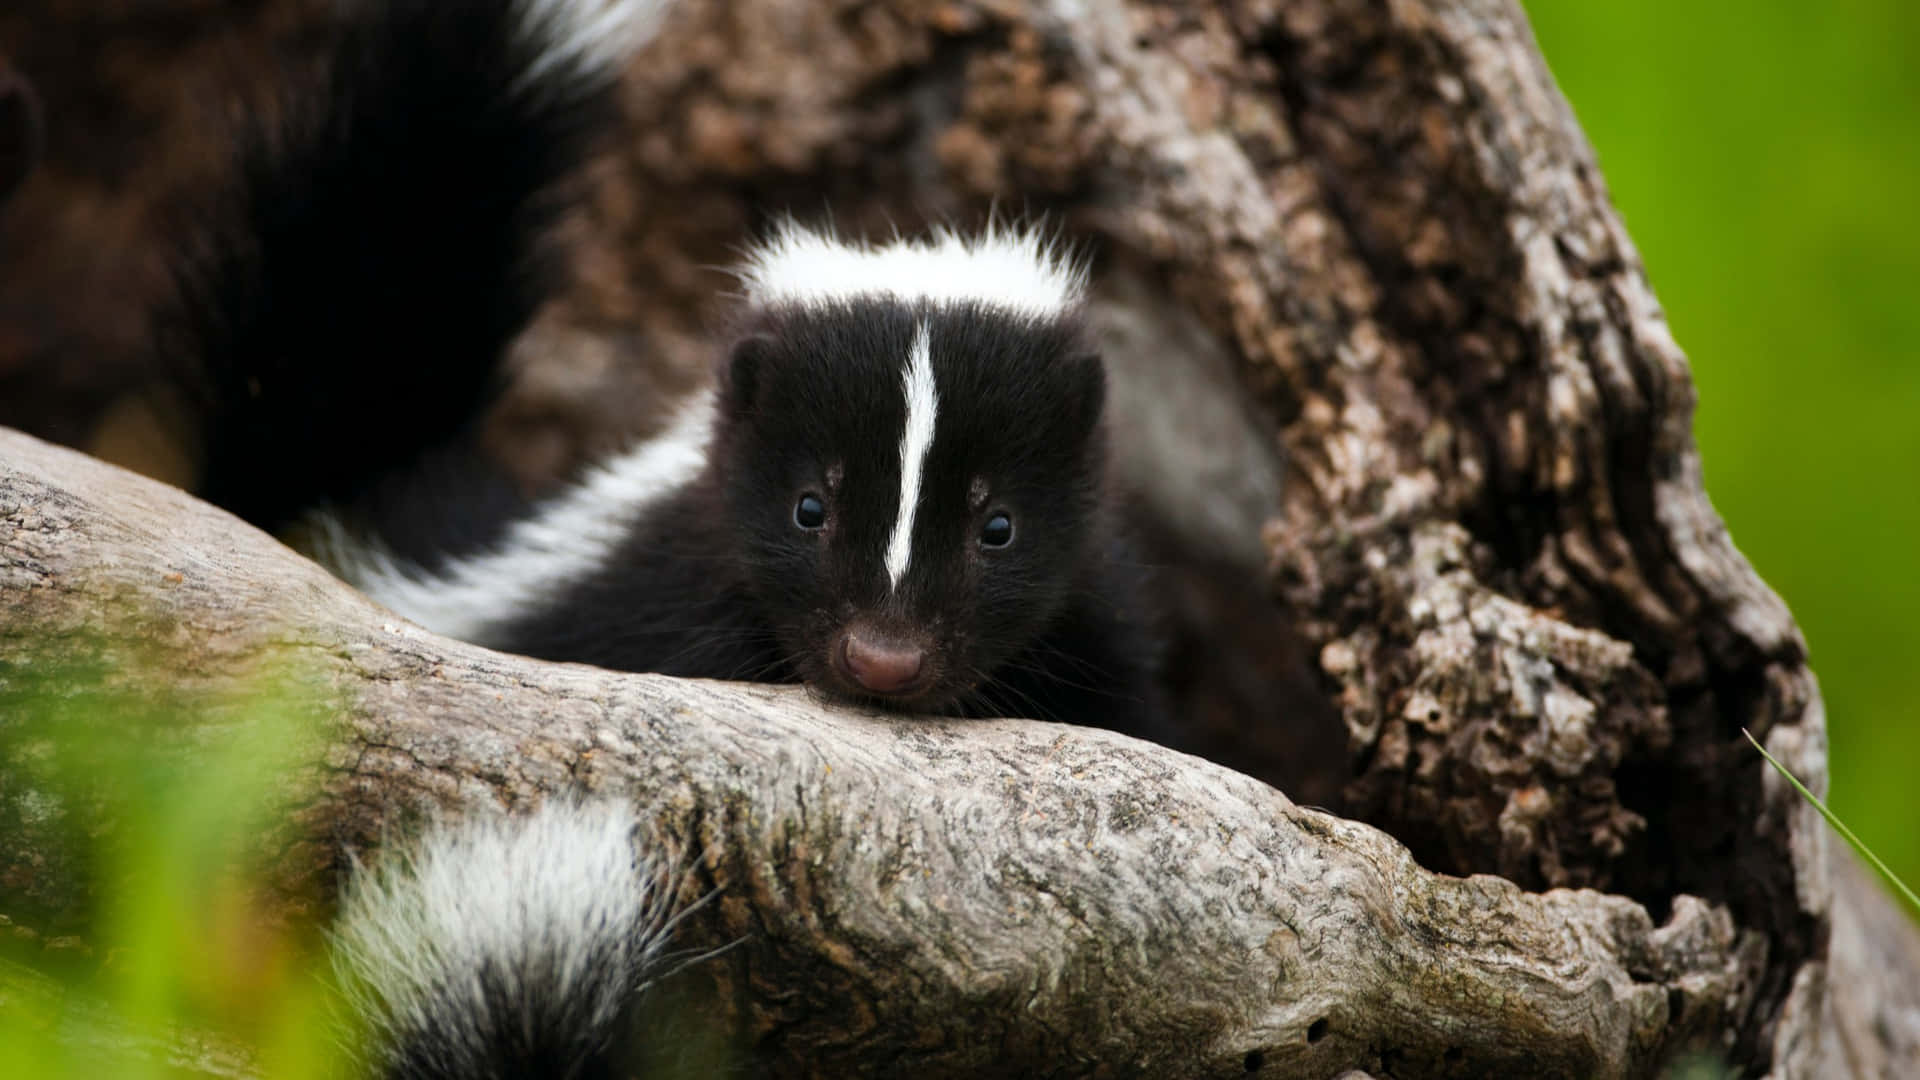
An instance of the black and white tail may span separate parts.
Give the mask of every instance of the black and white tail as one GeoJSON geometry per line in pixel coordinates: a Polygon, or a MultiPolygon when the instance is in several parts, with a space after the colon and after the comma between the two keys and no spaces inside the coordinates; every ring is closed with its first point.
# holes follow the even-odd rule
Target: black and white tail
{"type": "Polygon", "coordinates": [[[351,0],[343,36],[319,80],[293,83],[241,135],[236,190],[217,193],[179,247],[177,300],[162,317],[157,332],[182,375],[203,461],[202,495],[272,531],[320,503],[350,504],[468,426],[496,388],[502,352],[561,281],[541,241],[564,208],[553,187],[576,170],[618,118],[617,76],[626,59],[649,35],[666,0],[351,0]]]}
{"type": "Polygon", "coordinates": [[[638,846],[636,817],[626,804],[555,802],[528,816],[479,818],[432,828],[416,843],[390,852],[371,867],[355,867],[333,936],[337,976],[364,1032],[362,1051],[371,1074],[389,1080],[466,1080],[551,1077],[590,1080],[634,1075],[644,1058],[638,1009],[644,988],[675,962],[664,950],[672,926],[669,878],[638,846]]]}

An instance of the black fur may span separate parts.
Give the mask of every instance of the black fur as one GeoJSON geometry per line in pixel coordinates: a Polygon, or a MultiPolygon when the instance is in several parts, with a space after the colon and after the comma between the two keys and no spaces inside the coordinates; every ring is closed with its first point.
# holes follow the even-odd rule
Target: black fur
{"type": "MultiPolygon", "coordinates": [[[[648,1074],[649,1057],[658,1052],[648,1045],[650,1000],[642,991],[629,994],[619,1016],[607,1023],[572,1002],[543,993],[541,988],[559,980],[551,973],[537,969],[509,970],[488,969],[477,974],[479,1001],[467,1004],[473,1011],[456,1024],[444,1017],[445,1026],[462,1034],[424,1025],[399,1042],[379,1073],[380,1080],[635,1080],[648,1074]]],[[[502,879],[499,888],[512,889],[516,883],[502,879]]]]}
{"type": "Polygon", "coordinates": [[[352,14],[333,60],[316,85],[296,85],[241,137],[237,187],[191,225],[196,237],[177,273],[180,301],[161,319],[160,336],[181,370],[203,439],[203,495],[263,527],[276,530],[318,503],[352,503],[467,427],[495,390],[502,351],[554,289],[559,278],[538,244],[563,207],[549,189],[578,166],[615,114],[612,75],[572,72],[523,87],[520,79],[539,48],[519,30],[516,0],[368,0],[352,14]]]}
{"type": "Polygon", "coordinates": [[[4,205],[8,198],[36,167],[43,149],[44,125],[41,105],[31,83],[20,73],[0,58],[0,205],[4,205]]]}
{"type": "Polygon", "coordinates": [[[1049,718],[1157,736],[1152,653],[1134,560],[1119,530],[1106,480],[1103,370],[1072,312],[1042,321],[976,305],[911,304],[869,298],[834,306],[787,306],[753,311],[723,367],[719,414],[708,470],[684,492],[653,508],[617,556],[551,606],[500,629],[492,643],[512,651],[632,670],[769,681],[801,681],[844,699],[868,697],[834,667],[830,652],[848,624],[861,619],[927,643],[928,686],[884,704],[914,711],[1049,718]],[[906,411],[901,369],[922,320],[928,325],[940,409],[925,468],[908,572],[897,590],[890,588],[883,562],[901,491],[899,442],[906,411]],[[818,493],[828,506],[826,527],[812,532],[795,524],[794,506],[803,493],[818,493]],[[1014,541],[1001,549],[978,543],[982,523],[1002,511],[1014,519],[1014,541]]]}

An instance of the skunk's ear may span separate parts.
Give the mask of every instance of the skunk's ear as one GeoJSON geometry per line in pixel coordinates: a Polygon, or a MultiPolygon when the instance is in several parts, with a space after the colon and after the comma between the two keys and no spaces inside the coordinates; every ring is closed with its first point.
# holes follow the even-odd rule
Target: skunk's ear
{"type": "Polygon", "coordinates": [[[1069,428],[1078,438],[1089,439],[1097,429],[1105,409],[1107,394],[1107,383],[1102,357],[1096,352],[1084,351],[1076,353],[1068,359],[1068,367],[1073,375],[1073,381],[1066,397],[1069,411],[1067,418],[1069,428]]]}
{"type": "Polygon", "coordinates": [[[25,77],[0,58],[0,204],[4,202],[33,169],[40,156],[42,139],[42,112],[38,97],[25,77]]]}
{"type": "Polygon", "coordinates": [[[724,407],[729,414],[738,415],[752,411],[756,406],[767,366],[772,360],[776,343],[770,335],[757,333],[739,339],[731,348],[720,373],[720,383],[724,407]]]}

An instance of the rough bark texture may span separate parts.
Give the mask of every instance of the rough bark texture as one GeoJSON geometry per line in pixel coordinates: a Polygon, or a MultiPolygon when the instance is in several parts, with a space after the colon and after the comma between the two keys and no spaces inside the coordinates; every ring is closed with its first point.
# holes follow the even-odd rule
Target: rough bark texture
{"type": "MultiPolygon", "coordinates": [[[[1151,447],[1130,456],[1163,513],[1235,566],[1261,555],[1313,669],[1309,683],[1213,724],[1195,748],[1393,833],[1429,871],[1498,874],[1519,887],[1430,877],[1376,832],[1306,812],[1231,773],[1097,734],[1011,725],[957,727],[834,715],[778,692],[617,678],[509,661],[383,624],[314,572],[211,525],[189,566],[151,538],[207,512],[15,442],[0,538],[11,625],[84,625],[113,580],[159,607],[174,645],[206,659],[205,679],[270,642],[312,654],[354,704],[321,819],[337,815],[353,836],[406,796],[519,799],[562,779],[633,787],[669,826],[711,848],[708,871],[728,892],[710,931],[753,936],[731,976],[758,1044],[828,1075],[864,1059],[960,1068],[989,1047],[1066,1072],[1162,1075],[1474,1075],[1522,1060],[1572,1075],[1638,1074],[1682,1047],[1709,1047],[1753,1073],[1898,1075],[1918,1068],[1911,976],[1875,999],[1827,966],[1911,953],[1911,936],[1851,873],[1835,909],[1821,824],[1740,740],[1746,726],[1816,789],[1824,781],[1824,717],[1792,618],[1730,543],[1701,486],[1688,374],[1584,141],[1511,0],[1223,0],[1219,3],[685,0],[628,79],[633,136],[591,176],[589,205],[569,227],[582,279],[522,341],[522,383],[494,421],[495,442],[534,487],[637,427],[706,367],[702,331],[728,281],[711,268],[771,210],[831,211],[850,230],[974,218],[992,203],[1051,213],[1098,255],[1101,324],[1115,368],[1149,389],[1194,385],[1224,357],[1257,437],[1204,442],[1222,427],[1169,405],[1128,430],[1151,447]],[[1228,500],[1193,500],[1198,471],[1247,479],[1228,500]],[[980,1007],[1005,1025],[994,1038],[959,1034],[952,1018],[980,1007]],[[1311,718],[1331,701],[1346,741],[1331,754],[1311,718]],[[88,483],[150,501],[123,508],[88,483]]],[[[35,241],[49,257],[0,264],[0,418],[110,451],[138,421],[108,404],[140,390],[139,327],[91,318],[153,290],[133,256],[101,266],[82,251],[140,251],[149,207],[220,169],[185,138],[135,154],[72,115],[79,77],[57,64],[64,32],[110,39],[84,4],[47,0],[48,18],[0,16],[0,43],[49,101],[48,161],[0,218],[0,250],[35,241]]],[[[109,98],[149,72],[190,72],[148,128],[180,134],[247,79],[206,64],[213,24],[233,54],[290,63],[325,46],[324,4],[268,3],[220,16],[178,0],[167,33],[120,45],[109,98]]],[[[1232,678],[1282,678],[1265,643],[1245,653],[1232,678]]]]}

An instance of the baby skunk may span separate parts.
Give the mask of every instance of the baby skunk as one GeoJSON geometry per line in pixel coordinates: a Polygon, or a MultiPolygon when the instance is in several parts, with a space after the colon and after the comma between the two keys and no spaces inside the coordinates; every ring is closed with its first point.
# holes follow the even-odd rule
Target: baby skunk
{"type": "Polygon", "coordinates": [[[666,434],[601,464],[571,489],[531,508],[506,497],[474,453],[450,453],[490,401],[506,346],[559,284],[538,242],[563,206],[551,191],[612,128],[614,75],[653,13],[648,0],[485,0],[457,6],[398,0],[355,23],[319,93],[295,94],[281,129],[249,143],[239,193],[181,273],[180,303],[165,338],[191,372],[204,435],[204,496],[271,530],[317,520],[315,554],[375,599],[434,630],[504,650],[625,670],[806,684],[831,696],[911,711],[1056,719],[1158,737],[1151,647],[1107,477],[1104,369],[1082,326],[1084,271],[1034,231],[1003,229],[867,247],[787,224],[751,252],[742,271],[747,297],[712,393],[697,400],[666,434]]]}
{"type": "Polygon", "coordinates": [[[618,804],[555,801],[524,817],[485,817],[435,825],[419,841],[384,852],[371,867],[356,866],[331,937],[336,977],[351,1014],[345,1025],[366,1075],[394,1080],[464,1080],[553,1077],[589,1080],[642,1075],[654,1057],[646,1043],[644,990],[683,959],[665,951],[673,922],[664,876],[638,845],[632,808],[618,804]]]}
{"type": "Polygon", "coordinates": [[[748,300],[713,396],[695,401],[667,434],[604,463],[579,485],[509,525],[486,551],[427,570],[337,530],[327,556],[343,576],[395,610],[439,631],[527,655],[691,676],[804,682],[834,696],[920,712],[1032,716],[1150,733],[1151,656],[1135,597],[1137,572],[1119,536],[1105,472],[1104,375],[1080,325],[1082,274],[1035,233],[992,230],[972,241],[943,231],[929,241],[858,247],[789,224],[752,252],[743,271],[748,300]]]}

